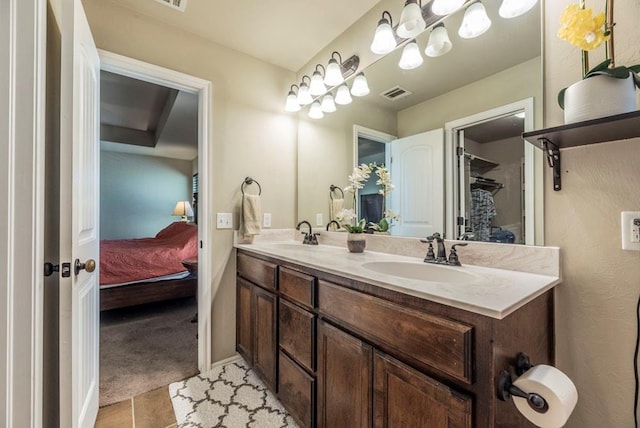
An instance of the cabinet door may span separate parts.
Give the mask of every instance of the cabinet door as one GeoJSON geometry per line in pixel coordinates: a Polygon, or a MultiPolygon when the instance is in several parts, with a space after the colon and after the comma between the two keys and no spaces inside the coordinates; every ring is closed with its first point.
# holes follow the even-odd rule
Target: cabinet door
{"type": "Polygon", "coordinates": [[[237,277],[236,316],[236,349],[251,366],[253,363],[253,358],[252,315],[253,311],[252,306],[252,291],[253,285],[240,277],[237,277]]]}
{"type": "Polygon", "coordinates": [[[374,355],[374,408],[375,428],[382,428],[409,427],[416,428],[470,428],[472,424],[472,398],[454,391],[444,385],[390,357],[376,351],[374,355]]]}
{"type": "Polygon", "coordinates": [[[344,332],[326,323],[319,321],[318,326],[318,372],[317,422],[319,427],[335,428],[346,427],[371,427],[372,376],[372,347],[344,332]]]}
{"type": "Polygon", "coordinates": [[[279,354],[278,391],[278,397],[284,406],[291,414],[301,427],[315,427],[314,420],[315,386],[315,379],[311,376],[282,351],[279,354]]]}
{"type": "Polygon", "coordinates": [[[277,336],[277,300],[275,295],[260,288],[253,286],[254,299],[253,360],[253,367],[256,372],[263,380],[267,385],[271,389],[275,392],[276,388],[277,336]]]}

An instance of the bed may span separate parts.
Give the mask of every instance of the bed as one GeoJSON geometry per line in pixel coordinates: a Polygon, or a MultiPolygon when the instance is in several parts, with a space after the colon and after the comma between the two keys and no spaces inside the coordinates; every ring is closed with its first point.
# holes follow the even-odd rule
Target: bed
{"type": "Polygon", "coordinates": [[[115,240],[102,240],[100,244],[100,311],[178,298],[195,296],[197,292],[197,278],[188,272],[181,260],[197,257],[198,251],[198,234],[196,225],[182,222],[174,222],[150,238],[115,240]]]}

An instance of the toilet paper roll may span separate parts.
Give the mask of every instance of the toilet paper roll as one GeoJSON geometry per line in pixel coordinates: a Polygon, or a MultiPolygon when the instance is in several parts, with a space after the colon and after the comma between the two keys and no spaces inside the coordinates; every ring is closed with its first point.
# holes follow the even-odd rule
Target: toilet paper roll
{"type": "Polygon", "coordinates": [[[544,398],[548,405],[546,412],[541,413],[529,405],[527,399],[513,396],[514,403],[519,412],[538,427],[551,428],[562,427],[567,421],[577,402],[578,396],[576,387],[566,374],[554,367],[546,365],[535,365],[512,383],[526,393],[535,393],[544,398]]]}

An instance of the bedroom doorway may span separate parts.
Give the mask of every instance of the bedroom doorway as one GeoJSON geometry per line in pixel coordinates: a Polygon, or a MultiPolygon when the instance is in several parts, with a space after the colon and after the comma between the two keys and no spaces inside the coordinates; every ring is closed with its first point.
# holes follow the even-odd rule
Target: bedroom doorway
{"type": "MultiPolygon", "coordinates": [[[[102,269],[115,275],[109,283],[136,283],[129,285],[101,290],[101,309],[106,308],[104,314],[116,314],[101,317],[103,328],[115,329],[109,334],[110,340],[129,340],[123,334],[139,338],[139,346],[150,351],[148,356],[138,359],[137,364],[148,368],[155,365],[172,382],[196,373],[185,373],[185,367],[191,367],[198,371],[206,371],[211,365],[211,300],[209,264],[198,261],[211,259],[209,246],[211,230],[208,193],[211,89],[208,81],[104,51],[99,51],[102,74],[110,87],[102,92],[102,98],[107,101],[117,93],[116,86],[130,101],[130,110],[118,111],[102,108],[102,116],[110,116],[111,124],[101,123],[102,164],[110,164],[108,183],[114,187],[137,189],[137,197],[115,203],[112,198],[117,189],[101,190],[101,212],[107,221],[101,221],[101,236],[107,237],[110,243],[128,237],[141,242],[145,236],[169,242],[172,261],[159,262],[159,257],[150,250],[141,249],[143,262],[130,263],[135,271],[165,267],[172,263],[180,272],[167,276],[162,274],[159,281],[120,280],[118,270],[102,269]],[[183,366],[175,371],[163,366],[162,354],[170,352],[173,359],[183,366]],[[145,116],[140,87],[152,91],[146,95],[154,111],[145,116]],[[144,200],[148,203],[153,198],[152,206],[147,205],[145,219],[139,222],[134,212],[144,200]],[[192,346],[197,341],[197,353],[174,352],[174,348],[192,346]],[[135,119],[148,122],[128,127],[118,125],[118,119],[132,123],[135,119]],[[154,330],[167,333],[161,340],[154,339],[150,334],[154,330]],[[192,146],[170,142],[192,140],[192,146]],[[143,171],[153,171],[154,176],[144,175],[143,171]],[[125,139],[134,143],[122,144],[125,139]]],[[[147,380],[129,376],[128,389],[138,393],[150,388],[147,380]]],[[[114,367],[131,362],[126,353],[116,352],[108,356],[114,367]]],[[[120,401],[112,396],[103,401],[101,384],[101,405],[120,401]]],[[[101,341],[104,351],[115,348],[101,341]]],[[[101,369],[100,383],[114,381],[103,377],[101,369]]]]}

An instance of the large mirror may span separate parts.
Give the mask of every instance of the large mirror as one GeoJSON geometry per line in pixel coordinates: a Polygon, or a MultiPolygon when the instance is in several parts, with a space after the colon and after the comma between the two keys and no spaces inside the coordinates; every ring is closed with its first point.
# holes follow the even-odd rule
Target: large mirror
{"type": "MultiPolygon", "coordinates": [[[[369,95],[360,98],[319,120],[310,119],[304,110],[299,113],[298,192],[298,220],[310,220],[319,228],[332,219],[335,196],[330,190],[330,186],[346,187],[354,166],[371,156],[390,162],[391,178],[396,187],[386,200],[387,207],[395,207],[401,218],[390,230],[393,235],[425,237],[425,233],[440,231],[449,239],[463,236],[486,241],[486,230],[478,230],[477,221],[472,222],[478,195],[488,192],[495,200],[497,213],[489,223],[489,234],[503,237],[498,242],[542,244],[541,212],[543,163],[541,156],[518,137],[522,132],[542,127],[542,81],[540,4],[519,18],[505,19],[498,15],[499,1],[484,2],[493,26],[484,34],[474,39],[461,39],[457,33],[465,11],[461,10],[443,20],[454,48],[446,55],[434,58],[425,56],[424,52],[430,32],[429,28],[416,38],[425,62],[417,69],[403,70],[397,66],[402,52],[401,47],[364,69],[371,90],[369,95]],[[441,149],[427,165],[415,163],[415,156],[407,155],[407,164],[391,155],[392,147],[398,143],[436,136],[439,132],[441,149]],[[426,210],[433,217],[425,221],[416,217],[426,210]],[[487,159],[485,167],[477,169],[478,159],[487,159]],[[412,162],[415,170],[409,173],[412,162]]],[[[380,214],[369,206],[377,197],[345,193],[343,206],[380,214]]],[[[369,49],[370,38],[361,41],[362,49],[369,49]]]]}

